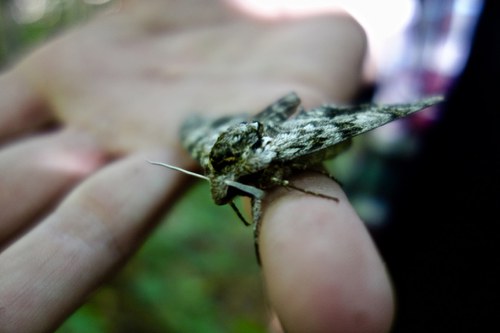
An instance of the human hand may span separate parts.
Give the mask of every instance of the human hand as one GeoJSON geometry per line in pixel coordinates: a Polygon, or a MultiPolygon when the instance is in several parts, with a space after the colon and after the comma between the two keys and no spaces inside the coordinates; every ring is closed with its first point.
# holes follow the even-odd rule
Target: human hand
{"type": "MultiPolygon", "coordinates": [[[[188,112],[197,111],[212,114],[256,110],[291,90],[297,91],[309,106],[328,100],[349,101],[358,86],[364,41],[358,27],[349,18],[338,16],[279,22],[264,22],[249,18],[219,1],[202,5],[195,1],[149,1],[130,2],[121,13],[102,17],[43,46],[0,77],[0,138],[5,145],[0,149],[1,208],[0,241],[4,249],[0,256],[0,324],[5,331],[48,331],[55,327],[134,251],[157,220],[158,214],[174,202],[183,176],[148,166],[144,161],[149,158],[185,167],[190,163],[177,145],[177,129],[188,112]]],[[[320,218],[308,217],[309,229],[314,232],[316,223],[340,226],[355,217],[345,200],[335,210],[322,205],[320,198],[298,198],[291,192],[270,204],[265,216],[262,238],[263,269],[271,301],[289,331],[313,331],[310,320],[331,332],[325,321],[340,323],[346,320],[365,333],[371,323],[381,331],[387,328],[392,312],[389,288],[364,288],[374,282],[387,281],[375,250],[359,221],[348,222],[347,233],[328,232],[304,236],[298,245],[296,229],[279,227],[287,215],[280,213],[280,207],[292,205],[289,211],[317,204],[320,218]],[[291,265],[288,257],[295,252],[287,247],[275,249],[277,230],[289,230],[286,242],[301,249],[304,259],[291,265]],[[325,244],[324,253],[338,254],[338,260],[323,256],[331,264],[305,258],[316,253],[308,251],[308,245],[325,244]],[[299,272],[305,267],[312,272],[327,266],[325,279],[306,282],[299,272]],[[324,311],[319,315],[313,301],[325,301],[319,295],[329,295],[332,303],[319,305],[324,311]],[[288,302],[290,289],[304,291],[295,298],[301,302],[288,302]],[[360,326],[352,317],[353,313],[362,314],[368,326],[360,326]],[[368,308],[353,307],[346,300],[350,295],[368,308]],[[366,272],[364,281],[352,279],[351,273],[366,272]],[[337,243],[350,233],[354,242],[337,243]],[[367,311],[384,307],[386,313],[367,311]],[[289,275],[282,265],[295,269],[289,275]],[[373,289],[381,294],[374,299],[373,289]],[[340,252],[337,244],[344,244],[340,252]]],[[[305,183],[315,186],[320,178],[312,177],[305,183]]],[[[326,187],[341,197],[335,184],[326,187]]]]}

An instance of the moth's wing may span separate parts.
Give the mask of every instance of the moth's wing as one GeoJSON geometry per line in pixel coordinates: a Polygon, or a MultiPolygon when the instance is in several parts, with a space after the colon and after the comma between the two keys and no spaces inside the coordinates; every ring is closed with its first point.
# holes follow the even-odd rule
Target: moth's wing
{"type": "Polygon", "coordinates": [[[414,103],[386,105],[368,104],[356,106],[339,107],[331,105],[327,105],[300,113],[282,124],[278,133],[273,138],[272,146],[275,150],[275,162],[283,162],[311,158],[313,163],[333,157],[337,150],[334,146],[353,137],[376,128],[394,120],[431,106],[443,100],[443,98],[438,96],[425,99],[414,103]]]}
{"type": "Polygon", "coordinates": [[[253,120],[260,122],[265,128],[268,133],[275,132],[276,127],[291,117],[297,110],[301,102],[300,98],[295,92],[291,92],[286,95],[278,100],[267,107],[261,112],[254,116],[253,120]]]}
{"type": "Polygon", "coordinates": [[[190,154],[193,158],[199,162],[202,167],[206,170],[209,164],[209,155],[212,148],[220,134],[232,126],[248,119],[245,115],[221,117],[216,119],[209,119],[198,115],[194,115],[187,119],[183,124],[180,131],[180,136],[182,145],[190,154]]]}
{"type": "MultiPolygon", "coordinates": [[[[247,115],[228,116],[215,119],[216,120],[205,118],[199,115],[195,115],[187,119],[182,126],[180,132],[181,141],[184,148],[187,149],[191,156],[199,162],[203,168],[207,168],[209,161],[209,155],[211,150],[221,133],[225,131],[230,127],[239,123],[250,120],[247,115]]],[[[253,117],[252,120],[258,121],[264,126],[266,133],[275,133],[274,129],[276,125],[281,123],[287,119],[295,112],[300,103],[300,99],[296,93],[291,92],[270,105],[253,117]]]]}

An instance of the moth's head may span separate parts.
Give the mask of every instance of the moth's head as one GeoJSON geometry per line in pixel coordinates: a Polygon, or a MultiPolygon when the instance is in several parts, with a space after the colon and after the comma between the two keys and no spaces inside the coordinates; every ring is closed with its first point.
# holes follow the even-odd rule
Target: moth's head
{"type": "Polygon", "coordinates": [[[221,133],[211,150],[209,158],[214,173],[219,174],[225,174],[230,173],[243,174],[249,159],[253,155],[255,150],[259,149],[262,145],[262,139],[263,127],[261,123],[254,121],[241,123],[231,127],[225,131],[221,133]]]}

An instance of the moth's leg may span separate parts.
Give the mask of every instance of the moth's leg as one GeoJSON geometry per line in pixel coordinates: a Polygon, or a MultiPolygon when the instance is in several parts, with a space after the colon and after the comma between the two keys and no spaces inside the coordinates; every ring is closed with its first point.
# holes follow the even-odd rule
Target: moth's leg
{"type": "Polygon", "coordinates": [[[252,212],[254,228],[254,245],[257,262],[259,266],[261,265],[261,261],[259,245],[259,240],[260,232],[262,224],[262,200],[258,198],[252,198],[251,205],[252,203],[252,212]]]}
{"type": "Polygon", "coordinates": [[[230,206],[236,214],[241,221],[247,226],[251,225],[250,224],[244,217],[237,207],[232,200],[231,202],[230,200],[229,204],[230,206]]]}
{"type": "MultiPolygon", "coordinates": [[[[313,191],[298,187],[289,182],[291,181],[275,178],[271,180],[277,185],[283,186],[283,187],[295,190],[304,193],[319,197],[324,198],[335,201],[335,202],[339,202],[339,198],[331,196],[313,191]]],[[[328,176],[331,178],[333,177],[328,176]]],[[[327,175],[329,174],[324,174],[327,175]]]]}
{"type": "Polygon", "coordinates": [[[289,183],[286,187],[290,188],[303,193],[308,194],[315,196],[332,200],[336,202],[339,202],[339,199],[336,197],[331,196],[324,194],[312,191],[302,188],[297,187],[292,184],[289,183]]]}

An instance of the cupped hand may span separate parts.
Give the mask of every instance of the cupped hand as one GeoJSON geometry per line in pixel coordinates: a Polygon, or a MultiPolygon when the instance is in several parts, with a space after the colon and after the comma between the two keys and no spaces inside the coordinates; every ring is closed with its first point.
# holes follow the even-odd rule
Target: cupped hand
{"type": "MultiPolygon", "coordinates": [[[[330,100],[345,102],[351,99],[359,85],[364,44],[362,31],[351,18],[341,14],[303,19],[261,20],[247,16],[224,1],[174,0],[127,1],[114,13],[99,16],[84,26],[78,27],[41,46],[4,72],[0,80],[0,244],[0,325],[5,332],[45,332],[54,328],[133,252],[158,220],[159,215],[179,194],[182,175],[149,166],[146,158],[186,167],[192,163],[179,147],[177,130],[188,113],[220,114],[234,112],[255,112],[290,90],[298,92],[308,107],[330,100]]],[[[324,320],[340,322],[345,318],[367,333],[370,322],[381,331],[387,328],[392,311],[387,276],[366,232],[346,201],[326,207],[321,198],[300,198],[288,193],[270,205],[265,217],[262,237],[264,274],[272,304],[290,332],[325,332],[324,320]],[[334,229],[318,234],[303,233],[301,260],[289,262],[295,246],[275,246],[283,243],[294,244],[297,231],[306,220],[311,220],[311,233],[317,223],[334,229]],[[287,237],[278,237],[285,215],[279,210],[309,209],[310,204],[315,207],[313,216],[298,215],[287,237]],[[388,311],[373,312],[343,302],[352,295],[356,297],[356,304],[383,305],[388,311]],[[326,244],[320,260],[307,260],[317,252],[306,250],[313,244],[326,244]],[[324,275],[311,275],[309,281],[299,274],[305,264],[311,272],[322,266],[324,275]],[[302,290],[287,307],[288,290],[302,290]],[[349,279],[362,271],[364,279],[349,279]],[[309,329],[313,318],[317,329],[309,329]],[[342,250],[327,244],[341,244],[342,250]],[[337,311],[345,305],[349,305],[346,311],[337,311]]],[[[312,177],[304,182],[314,187],[320,178],[312,177]]],[[[339,191],[334,183],[325,183],[328,190],[339,191]]]]}

